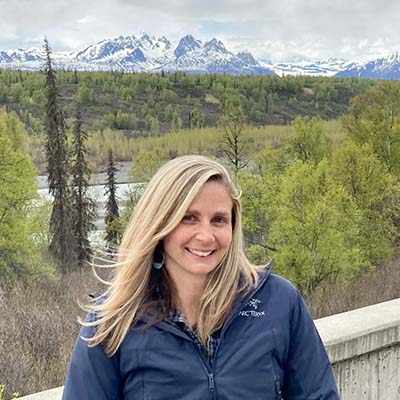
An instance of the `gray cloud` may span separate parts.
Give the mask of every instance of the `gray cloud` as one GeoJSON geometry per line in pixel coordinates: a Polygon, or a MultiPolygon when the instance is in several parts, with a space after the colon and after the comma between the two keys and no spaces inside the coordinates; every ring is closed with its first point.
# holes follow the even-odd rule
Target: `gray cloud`
{"type": "Polygon", "coordinates": [[[44,35],[46,34],[54,50],[69,50],[107,38],[138,33],[144,31],[152,35],[164,35],[175,41],[184,34],[190,33],[203,40],[208,40],[215,36],[223,41],[228,48],[237,51],[247,48],[259,58],[271,58],[275,61],[301,56],[316,58],[335,56],[351,59],[368,59],[400,50],[400,25],[397,20],[400,10],[400,2],[392,0],[366,0],[362,1],[341,0],[321,1],[311,0],[188,0],[172,0],[168,1],[154,0],[141,1],[133,0],[66,0],[0,0],[0,50],[18,47],[40,46],[44,35]]]}

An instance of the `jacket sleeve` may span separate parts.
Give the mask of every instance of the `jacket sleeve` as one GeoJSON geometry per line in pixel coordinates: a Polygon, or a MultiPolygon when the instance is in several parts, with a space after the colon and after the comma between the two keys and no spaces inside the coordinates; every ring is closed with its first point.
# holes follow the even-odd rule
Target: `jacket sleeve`
{"type": "Polygon", "coordinates": [[[326,351],[317,331],[309,311],[300,293],[296,290],[297,296],[291,313],[290,340],[289,353],[285,367],[284,384],[282,390],[283,400],[339,400],[339,397],[333,372],[326,351]]]}
{"type": "Polygon", "coordinates": [[[88,338],[93,336],[95,331],[95,327],[82,327],[73,350],[65,382],[62,400],[118,400],[122,399],[121,393],[122,389],[121,381],[119,372],[118,351],[113,357],[108,357],[101,345],[93,347],[88,347],[88,343],[82,337],[88,338]]]}

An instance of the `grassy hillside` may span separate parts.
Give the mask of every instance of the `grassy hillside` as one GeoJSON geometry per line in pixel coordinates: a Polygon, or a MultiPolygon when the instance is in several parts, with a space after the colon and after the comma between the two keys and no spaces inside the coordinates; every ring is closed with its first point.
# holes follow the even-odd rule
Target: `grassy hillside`
{"type": "MultiPolygon", "coordinates": [[[[62,97],[62,105],[68,118],[73,115],[75,101],[79,100],[83,110],[84,125],[90,130],[109,128],[123,132],[126,136],[135,137],[154,135],[174,130],[217,126],[223,105],[228,98],[234,96],[239,98],[248,124],[254,126],[290,124],[297,115],[318,115],[323,119],[333,119],[348,111],[349,100],[356,95],[364,92],[377,82],[371,80],[348,78],[245,76],[236,76],[209,74],[201,75],[191,75],[184,73],[162,74],[138,74],[115,72],[85,72],[59,71],[57,75],[59,90],[62,97]]],[[[42,128],[45,98],[43,73],[11,70],[0,70],[0,106],[17,112],[33,133],[39,134],[42,128]]]]}

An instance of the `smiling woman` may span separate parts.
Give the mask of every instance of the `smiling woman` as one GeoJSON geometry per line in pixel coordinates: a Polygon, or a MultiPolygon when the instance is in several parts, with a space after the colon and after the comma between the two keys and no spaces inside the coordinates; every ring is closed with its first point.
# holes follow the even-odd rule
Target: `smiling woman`
{"type": "Polygon", "coordinates": [[[115,268],[115,275],[108,290],[91,303],[73,352],[63,394],[63,400],[144,399],[171,400],[236,399],[337,400],[338,396],[330,364],[311,317],[298,291],[287,281],[271,272],[271,263],[263,267],[251,265],[243,251],[239,194],[224,167],[215,161],[201,156],[183,156],[168,162],[152,178],[134,211],[123,238],[115,268]]]}

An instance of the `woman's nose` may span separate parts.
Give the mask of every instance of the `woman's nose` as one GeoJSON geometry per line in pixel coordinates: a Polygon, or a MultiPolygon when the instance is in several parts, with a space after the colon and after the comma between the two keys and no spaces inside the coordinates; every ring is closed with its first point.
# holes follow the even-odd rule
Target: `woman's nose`
{"type": "Polygon", "coordinates": [[[204,242],[211,242],[215,241],[215,238],[212,227],[209,223],[203,223],[199,225],[198,230],[196,234],[196,238],[204,242]]]}

